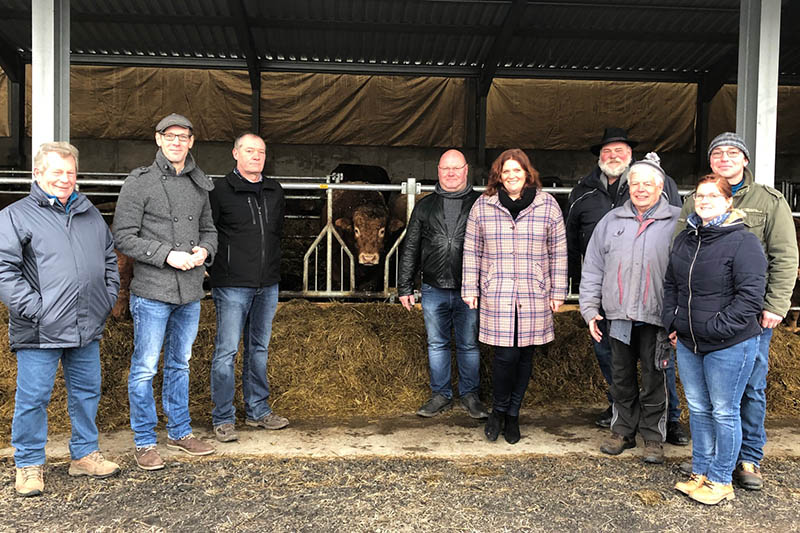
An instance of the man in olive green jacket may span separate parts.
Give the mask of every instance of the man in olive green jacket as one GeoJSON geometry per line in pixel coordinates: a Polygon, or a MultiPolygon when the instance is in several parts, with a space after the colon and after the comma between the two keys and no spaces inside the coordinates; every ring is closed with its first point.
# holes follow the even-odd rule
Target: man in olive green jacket
{"type": "MultiPolygon", "coordinates": [[[[763,330],[758,354],[741,403],[742,443],[734,476],[739,485],[748,490],[760,490],[763,484],[760,468],[766,436],[764,425],[766,410],[766,381],[770,340],[772,336],[772,331],[786,315],[790,306],[790,298],[797,278],[798,254],[795,230],[790,207],[781,193],[773,188],[756,182],[752,173],[746,168],[750,158],[749,150],[741,137],[735,133],[725,132],[712,139],[708,149],[709,162],[713,172],[726,178],[734,191],[733,207],[742,210],[746,215],[744,222],[748,230],[757,236],[763,245],[768,262],[766,295],[760,321],[763,330]]],[[[687,217],[696,210],[693,196],[688,196],[684,204],[676,228],[676,235],[685,228],[687,217]]]]}

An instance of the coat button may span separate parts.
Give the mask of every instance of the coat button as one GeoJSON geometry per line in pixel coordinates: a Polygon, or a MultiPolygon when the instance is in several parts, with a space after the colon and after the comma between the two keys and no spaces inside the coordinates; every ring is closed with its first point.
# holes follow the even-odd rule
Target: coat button
{"type": "Polygon", "coordinates": [[[162,175],[161,179],[164,180],[168,179],[167,178],[167,177],[162,175]]]}
{"type": "Polygon", "coordinates": [[[178,218],[176,217],[174,217],[173,220],[174,222],[178,222],[178,218]]]}
{"type": "Polygon", "coordinates": [[[149,252],[146,252],[146,255],[149,256],[151,255],[151,252],[147,251],[149,252]]]}
{"type": "Polygon", "coordinates": [[[193,241],[190,241],[190,245],[194,246],[195,245],[195,241],[191,240],[193,241]]]}
{"type": "Polygon", "coordinates": [[[180,247],[181,245],[181,243],[180,242],[176,242],[175,245],[176,247],[180,247]]]}
{"type": "Polygon", "coordinates": [[[188,218],[188,220],[191,220],[189,221],[193,220],[193,216],[189,215],[188,218]]]}

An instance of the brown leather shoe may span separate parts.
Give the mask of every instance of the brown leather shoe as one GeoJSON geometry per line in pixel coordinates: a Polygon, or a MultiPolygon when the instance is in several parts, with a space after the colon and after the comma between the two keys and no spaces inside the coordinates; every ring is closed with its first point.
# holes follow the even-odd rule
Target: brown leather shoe
{"type": "Polygon", "coordinates": [[[165,465],[156,448],[155,445],[136,448],[134,455],[137,465],[141,469],[150,471],[163,469],[165,465]]]}
{"type": "Polygon", "coordinates": [[[643,462],[650,464],[663,464],[664,460],[664,452],[662,443],[659,441],[653,441],[645,440],[645,453],[643,457],[643,462]]]}
{"type": "Polygon", "coordinates": [[[752,463],[746,462],[740,462],[737,466],[733,473],[733,477],[739,486],[747,490],[754,491],[758,491],[762,489],[763,485],[763,478],[759,467],[752,463]]]}
{"type": "Polygon", "coordinates": [[[617,433],[612,432],[610,436],[606,439],[600,447],[601,452],[611,455],[620,455],[625,449],[634,448],[636,445],[635,436],[625,437],[617,433]]]}
{"type": "Polygon", "coordinates": [[[15,490],[18,496],[28,497],[41,495],[44,489],[43,474],[43,465],[34,465],[15,469],[16,473],[15,490]]]}
{"type": "Polygon", "coordinates": [[[684,494],[688,495],[695,490],[702,486],[706,480],[706,478],[704,475],[698,474],[693,473],[688,480],[676,483],[675,489],[684,494]]]}
{"type": "Polygon", "coordinates": [[[167,439],[167,448],[182,451],[190,455],[197,456],[202,456],[211,454],[215,452],[215,448],[214,447],[195,437],[191,433],[177,440],[167,439]]]}
{"type": "Polygon", "coordinates": [[[83,476],[85,475],[96,478],[101,479],[109,477],[119,473],[120,469],[116,463],[106,460],[100,452],[97,450],[79,459],[71,461],[68,472],[70,476],[83,476]]]}
{"type": "Polygon", "coordinates": [[[689,495],[690,498],[706,505],[715,505],[724,500],[731,500],[735,499],[734,490],[732,484],[725,485],[706,480],[703,485],[692,491],[689,495]]]}

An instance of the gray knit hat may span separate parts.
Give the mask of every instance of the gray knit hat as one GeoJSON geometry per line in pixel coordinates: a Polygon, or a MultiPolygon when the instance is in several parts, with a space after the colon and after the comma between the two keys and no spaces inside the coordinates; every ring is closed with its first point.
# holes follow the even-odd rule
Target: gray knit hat
{"type": "Polygon", "coordinates": [[[732,132],[724,132],[714,138],[709,145],[708,150],[708,158],[710,159],[712,151],[719,146],[731,146],[740,150],[744,154],[748,161],[750,160],[750,154],[743,138],[737,134],[732,132]]]}
{"type": "Polygon", "coordinates": [[[654,152],[650,152],[645,155],[643,159],[636,161],[630,166],[629,173],[630,174],[636,166],[648,167],[656,170],[661,176],[662,182],[666,180],[666,174],[660,165],[660,159],[658,155],[654,152]]]}

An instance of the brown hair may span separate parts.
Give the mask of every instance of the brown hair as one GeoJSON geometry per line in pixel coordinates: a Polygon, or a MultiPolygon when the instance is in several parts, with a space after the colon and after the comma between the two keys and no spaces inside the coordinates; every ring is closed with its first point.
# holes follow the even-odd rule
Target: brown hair
{"type": "Polygon", "coordinates": [[[502,187],[501,176],[503,166],[506,161],[513,160],[520,164],[526,174],[526,179],[525,188],[532,187],[539,189],[542,187],[539,177],[538,171],[534,168],[525,152],[518,148],[505,150],[492,164],[490,169],[488,182],[484,195],[491,196],[497,194],[498,188],[502,187]]]}
{"type": "Polygon", "coordinates": [[[726,178],[718,174],[710,173],[699,178],[695,188],[695,193],[701,184],[708,183],[714,183],[726,199],[731,199],[733,196],[732,187],[726,178]]]}

